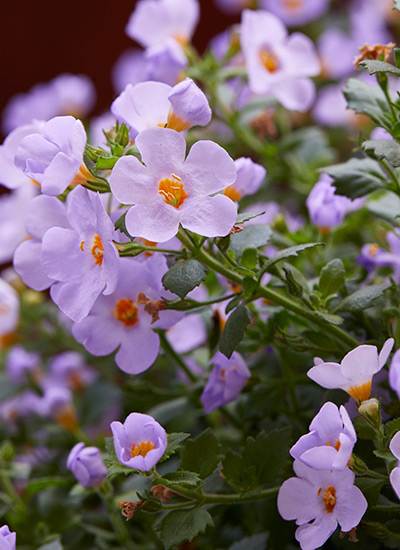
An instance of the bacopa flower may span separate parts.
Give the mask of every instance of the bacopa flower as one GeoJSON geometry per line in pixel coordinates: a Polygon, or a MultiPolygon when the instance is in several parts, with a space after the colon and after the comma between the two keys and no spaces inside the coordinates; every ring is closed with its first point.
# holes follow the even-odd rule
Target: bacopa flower
{"type": "Polygon", "coordinates": [[[309,426],[310,433],[302,436],[290,450],[292,457],[300,460],[309,466],[316,469],[342,470],[346,467],[351,456],[353,447],[357,439],[355,431],[346,409],[342,405],[339,410],[336,405],[330,402],[326,402],[322,407],[309,426]]]}
{"type": "Polygon", "coordinates": [[[20,304],[18,295],[16,292],[4,279],[0,278],[0,350],[6,345],[8,335],[16,329],[19,319],[20,304]]]}
{"type": "Polygon", "coordinates": [[[329,0],[261,0],[261,7],[264,9],[272,12],[280,18],[286,25],[291,26],[302,25],[319,17],[329,8],[329,0]]]}
{"type": "Polygon", "coordinates": [[[137,4],[131,16],[125,29],[127,35],[136,41],[145,48],[163,43],[169,38],[176,40],[181,46],[189,42],[193,34],[199,18],[199,4],[197,0],[186,0],[183,2],[180,0],[140,0],[137,4]]]}
{"type": "Polygon", "coordinates": [[[323,387],[329,389],[342,389],[355,399],[358,404],[369,399],[371,390],[371,385],[372,377],[383,367],[387,360],[394,344],[394,338],[389,338],[384,344],[379,355],[376,346],[368,345],[361,345],[348,353],[343,359],[340,364],[332,362],[323,362],[322,359],[315,358],[315,366],[310,369],[307,373],[309,377],[323,387]]]}
{"type": "Polygon", "coordinates": [[[196,125],[206,126],[211,120],[211,110],[207,99],[204,94],[191,79],[188,78],[173,87],[161,82],[144,82],[134,85],[128,84],[125,90],[116,98],[111,106],[111,110],[115,117],[124,122],[131,127],[131,136],[133,140],[139,132],[147,128],[154,126],[168,127],[177,131],[182,131],[196,125]]]}
{"type": "Polygon", "coordinates": [[[209,194],[216,193],[234,182],[236,175],[235,164],[224,149],[212,141],[199,141],[194,144],[185,160],[186,141],[182,136],[173,130],[155,127],[144,130],[137,136],[136,143],[145,166],[134,156],[125,156],[118,160],[110,177],[110,185],[113,193],[120,202],[126,204],[135,204],[126,214],[126,228],[131,235],[141,237],[154,242],[164,242],[176,235],[180,223],[186,229],[207,237],[224,236],[230,231],[236,219],[237,207],[229,198],[221,194],[210,197],[209,194]]]}
{"type": "Polygon", "coordinates": [[[389,384],[392,390],[396,392],[399,399],[400,399],[400,349],[394,353],[389,369],[389,384]]]}
{"type": "Polygon", "coordinates": [[[83,156],[86,144],[86,133],[81,121],[71,116],[61,116],[49,120],[41,129],[41,133],[34,133],[26,136],[21,140],[15,155],[15,165],[24,172],[26,176],[32,179],[40,185],[42,193],[55,196],[61,193],[71,184],[85,183],[92,178],[83,161],[83,156]]]}
{"type": "Polygon", "coordinates": [[[315,86],[308,77],[319,75],[320,65],[312,40],[300,33],[294,33],[289,37],[285,27],[278,17],[266,11],[258,11],[244,10],[242,15],[241,32],[241,44],[246,64],[250,89],[256,94],[271,94],[286,108],[292,110],[306,111],[311,105],[315,96],[315,86]]]}
{"type": "Polygon", "coordinates": [[[73,474],[79,483],[86,488],[99,485],[105,480],[107,474],[107,470],[101,457],[100,450],[96,447],[86,447],[84,443],[80,442],[75,445],[70,452],[67,461],[67,467],[73,474]]]}
{"type": "Polygon", "coordinates": [[[114,292],[109,295],[99,297],[89,315],[80,322],[74,325],[72,331],[75,338],[91,353],[96,356],[108,355],[118,348],[115,358],[116,363],[121,370],[130,374],[137,374],[146,370],[153,364],[157,357],[160,343],[158,334],[154,332],[152,328],[168,328],[182,317],[181,312],[167,311],[158,311],[158,321],[147,312],[145,302],[148,297],[156,304],[160,300],[161,294],[168,295],[162,288],[161,281],[162,275],[168,270],[165,258],[159,254],[142,261],[131,258],[121,258],[120,262],[121,266],[118,282],[114,292]],[[140,301],[139,296],[144,296],[146,300],[140,301]]]}
{"type": "Polygon", "coordinates": [[[234,201],[237,201],[244,196],[253,194],[257,192],[266,174],[266,171],[264,167],[252,161],[252,159],[246,157],[242,157],[235,160],[235,164],[237,171],[237,176],[235,182],[224,190],[224,194],[234,201]]]}
{"type": "Polygon", "coordinates": [[[250,372],[242,357],[238,352],[234,352],[229,359],[220,352],[217,352],[210,362],[214,365],[208,381],[201,396],[201,401],[207,414],[213,410],[223,405],[236,400],[242,389],[250,377],[250,372]]]}
{"type": "Polygon", "coordinates": [[[150,416],[145,414],[135,413],[131,413],[126,419],[124,423],[116,421],[112,422],[110,426],[113,435],[116,454],[119,461],[126,466],[139,470],[148,471],[158,462],[164,453],[167,446],[167,435],[163,427],[150,416]]]}
{"type": "Polygon", "coordinates": [[[16,548],[16,534],[15,532],[11,532],[8,526],[7,525],[3,525],[0,529],[0,548],[3,550],[15,550],[16,548]]]}
{"type": "Polygon", "coordinates": [[[339,524],[343,532],[347,532],[358,525],[367,508],[367,501],[358,487],[354,486],[355,475],[348,467],[341,471],[327,470],[316,470],[296,459],[293,468],[297,476],[286,480],[282,485],[279,492],[277,504],[280,515],[286,520],[296,520],[298,527],[295,534],[296,538],[299,542],[302,550],[313,550],[320,547],[333,533],[339,524]]]}
{"type": "Polygon", "coordinates": [[[399,464],[400,456],[400,432],[397,432],[393,437],[390,443],[390,450],[394,456],[398,459],[398,461],[395,468],[391,471],[390,476],[390,481],[393,488],[398,498],[400,499],[400,462],[399,464]]]}
{"type": "Polygon", "coordinates": [[[41,367],[40,356],[33,352],[28,352],[21,346],[14,346],[8,353],[5,365],[6,367],[6,371],[10,379],[17,383],[27,382],[29,374],[34,377],[40,375],[41,367]]]}

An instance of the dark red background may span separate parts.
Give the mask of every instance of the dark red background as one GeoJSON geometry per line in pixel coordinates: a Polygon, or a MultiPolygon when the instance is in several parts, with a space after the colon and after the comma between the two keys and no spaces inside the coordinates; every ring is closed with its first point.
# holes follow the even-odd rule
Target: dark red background
{"type": "MultiPolygon", "coordinates": [[[[95,112],[99,113],[108,108],[114,96],[110,79],[111,68],[118,56],[124,49],[134,46],[134,42],[125,35],[124,28],[137,1],[133,0],[70,0],[58,2],[54,0],[23,0],[14,2],[3,0],[0,4],[0,65],[2,73],[0,91],[0,111],[2,111],[9,98],[15,93],[28,91],[35,83],[48,81],[62,72],[89,75],[94,80],[98,95],[95,112]]],[[[211,37],[240,19],[227,16],[219,11],[211,0],[200,0],[201,18],[193,41],[199,51],[203,51],[211,37]]]]}

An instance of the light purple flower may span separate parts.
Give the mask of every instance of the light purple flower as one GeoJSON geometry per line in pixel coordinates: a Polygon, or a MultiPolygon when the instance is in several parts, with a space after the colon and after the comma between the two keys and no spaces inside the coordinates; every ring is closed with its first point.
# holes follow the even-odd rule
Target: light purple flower
{"type": "Polygon", "coordinates": [[[135,204],[126,214],[126,228],[131,235],[141,237],[154,242],[165,242],[177,234],[180,223],[186,229],[207,237],[223,236],[227,234],[235,223],[237,206],[227,197],[220,194],[210,197],[209,194],[216,193],[235,181],[236,171],[234,163],[225,150],[212,141],[199,141],[194,144],[185,160],[186,143],[181,134],[169,129],[154,127],[143,131],[137,136],[136,143],[145,166],[135,156],[125,156],[118,160],[110,177],[110,185],[113,193],[121,203],[135,204]]]}
{"type": "Polygon", "coordinates": [[[67,467],[73,474],[79,483],[86,488],[99,485],[103,483],[107,475],[107,470],[101,457],[100,451],[97,447],[87,446],[82,442],[76,444],[71,450],[67,460],[67,467]]]}
{"type": "Polygon", "coordinates": [[[50,363],[50,371],[53,379],[61,385],[65,385],[71,389],[77,391],[81,391],[89,384],[97,378],[97,374],[95,370],[87,364],[83,356],[79,353],[70,351],[62,353],[52,359],[50,363]]]}
{"type": "Polygon", "coordinates": [[[186,353],[204,344],[207,338],[207,333],[205,325],[201,315],[195,313],[186,316],[179,321],[169,329],[167,330],[166,335],[169,342],[177,353],[181,354],[186,353]]]}
{"type": "Polygon", "coordinates": [[[329,0],[261,0],[260,4],[260,8],[270,11],[280,18],[287,26],[296,26],[305,24],[322,16],[327,10],[329,6],[329,0]]]}
{"type": "Polygon", "coordinates": [[[162,275],[168,270],[165,258],[159,254],[149,258],[145,261],[141,261],[131,258],[120,258],[121,266],[119,278],[115,291],[107,296],[100,295],[88,317],[73,326],[72,332],[77,341],[83,344],[88,351],[96,356],[108,355],[118,348],[115,358],[116,363],[121,370],[130,374],[138,374],[148,369],[157,358],[159,349],[159,337],[152,328],[169,328],[183,316],[180,312],[168,311],[160,311],[158,320],[153,320],[152,316],[145,311],[145,304],[138,302],[138,297],[141,292],[154,301],[159,301],[161,294],[168,296],[167,292],[163,290],[161,282],[162,275]]]}
{"type": "Polygon", "coordinates": [[[280,515],[286,520],[296,520],[298,527],[295,535],[300,544],[301,550],[313,550],[320,547],[333,534],[339,522],[342,531],[347,532],[358,525],[367,508],[367,501],[358,487],[354,486],[355,475],[348,467],[341,471],[329,470],[316,470],[296,459],[292,467],[298,477],[292,477],[284,482],[279,491],[277,504],[280,515]]]}
{"type": "Polygon", "coordinates": [[[400,456],[400,432],[397,432],[393,437],[390,443],[390,450],[394,456],[398,459],[398,461],[395,468],[391,471],[390,476],[390,481],[393,488],[398,498],[400,499],[400,462],[399,464],[400,456]]]}
{"type": "Polygon", "coordinates": [[[361,345],[348,353],[343,359],[340,364],[332,362],[324,362],[319,358],[315,358],[315,366],[308,371],[307,375],[321,386],[328,389],[342,389],[351,395],[358,404],[370,398],[371,386],[372,377],[383,367],[387,360],[394,344],[394,338],[389,338],[384,344],[379,355],[376,346],[368,345],[361,345]]]}
{"type": "Polygon", "coordinates": [[[183,2],[180,0],[140,0],[131,15],[125,30],[128,36],[136,41],[145,48],[163,43],[169,38],[175,39],[178,43],[182,45],[189,42],[193,34],[199,18],[199,4],[197,0],[186,0],[183,2]]]}
{"type": "Polygon", "coordinates": [[[3,127],[6,134],[21,126],[32,123],[33,119],[47,121],[54,117],[62,115],[73,115],[79,118],[87,115],[94,105],[96,93],[92,82],[86,75],[61,74],[49,82],[37,84],[26,93],[14,95],[6,106],[3,113],[3,127]]]}
{"type": "Polygon", "coordinates": [[[254,162],[249,157],[242,157],[235,160],[235,164],[237,171],[237,177],[235,182],[224,190],[224,194],[234,201],[237,201],[245,195],[251,195],[257,192],[266,174],[266,171],[264,167],[254,162]]]}
{"type": "Polygon", "coordinates": [[[160,459],[164,453],[167,445],[167,435],[163,427],[150,416],[145,414],[135,413],[131,413],[126,419],[124,423],[116,421],[112,422],[110,426],[113,434],[115,450],[118,460],[124,465],[142,471],[149,471],[160,459]]]}
{"type": "Polygon", "coordinates": [[[320,70],[320,64],[313,44],[309,38],[300,33],[294,33],[289,36],[283,23],[274,15],[265,11],[256,11],[244,10],[242,15],[241,32],[241,45],[245,59],[251,92],[258,94],[271,94],[286,108],[292,110],[306,111],[314,101],[315,95],[315,86],[308,77],[319,75],[320,70]]]}
{"type": "Polygon", "coordinates": [[[12,286],[7,283],[4,279],[0,278],[0,351],[3,347],[2,339],[16,329],[19,319],[19,313],[20,307],[19,298],[17,293],[12,286]]]}
{"type": "Polygon", "coordinates": [[[5,366],[8,375],[10,379],[18,383],[27,382],[28,378],[28,373],[32,376],[36,377],[39,375],[41,370],[40,365],[40,356],[33,352],[28,352],[21,346],[14,346],[8,353],[5,366]]]}
{"type": "Polygon", "coordinates": [[[234,351],[230,359],[218,351],[210,361],[213,366],[210,376],[201,396],[201,401],[207,414],[213,410],[233,401],[236,400],[250,376],[250,372],[241,355],[234,351]]]}
{"type": "Polygon", "coordinates": [[[119,257],[118,252],[113,242],[114,226],[105,211],[99,196],[81,187],[76,187],[67,197],[67,217],[72,229],[57,227],[50,228],[43,236],[41,258],[43,269],[46,275],[55,282],[51,287],[51,297],[63,312],[74,321],[80,321],[87,315],[100,293],[109,294],[114,291],[118,275],[119,265],[119,257]]]}
{"type": "Polygon", "coordinates": [[[370,138],[372,140],[393,140],[393,137],[388,131],[381,127],[375,127],[371,133],[370,138]]]}
{"type": "Polygon", "coordinates": [[[321,59],[322,67],[322,72],[324,76],[334,79],[340,79],[354,73],[354,69],[353,60],[358,51],[358,46],[352,37],[344,33],[340,29],[334,28],[327,28],[320,36],[317,43],[318,51],[321,59]]]}
{"type": "Polygon", "coordinates": [[[40,184],[42,192],[49,195],[57,195],[63,192],[70,184],[74,185],[88,181],[91,177],[83,162],[83,156],[86,144],[86,133],[81,121],[71,116],[63,116],[51,119],[41,128],[41,132],[25,136],[21,141],[16,152],[15,159],[16,166],[25,173],[25,175],[40,184]]]}
{"type": "Polygon", "coordinates": [[[3,525],[0,529],[0,549],[3,550],[15,550],[16,548],[16,534],[15,532],[11,532],[8,526],[7,525],[3,525]]]}
{"type": "Polygon", "coordinates": [[[343,470],[347,465],[350,459],[353,447],[357,439],[355,431],[346,409],[342,405],[339,410],[336,405],[330,402],[326,402],[322,407],[309,426],[310,432],[299,439],[295,445],[290,449],[290,453],[293,458],[300,460],[309,466],[318,470],[324,469],[333,470],[343,470]]]}
{"type": "Polygon", "coordinates": [[[363,197],[353,201],[347,197],[335,194],[335,188],[332,184],[334,179],[326,174],[322,174],[320,178],[311,191],[306,201],[306,205],[308,209],[311,221],[315,225],[324,230],[328,230],[341,224],[346,214],[351,211],[361,207],[364,201],[363,197]]]}
{"type": "Polygon", "coordinates": [[[395,391],[400,400],[400,349],[394,353],[389,369],[389,385],[392,390],[395,391]]]}

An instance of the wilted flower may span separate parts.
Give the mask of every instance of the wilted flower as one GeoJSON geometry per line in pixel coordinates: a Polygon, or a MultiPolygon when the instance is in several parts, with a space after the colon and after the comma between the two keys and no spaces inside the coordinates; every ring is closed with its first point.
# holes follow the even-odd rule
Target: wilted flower
{"type": "Polygon", "coordinates": [[[315,358],[315,366],[310,369],[307,373],[309,377],[323,387],[329,389],[342,389],[351,395],[358,404],[366,400],[370,397],[372,377],[383,367],[387,360],[394,344],[394,338],[389,338],[384,344],[379,355],[376,346],[368,345],[361,345],[348,353],[343,359],[340,364],[332,362],[324,362],[319,358],[315,358]]]}
{"type": "Polygon", "coordinates": [[[100,450],[96,447],[86,447],[84,443],[80,442],[75,445],[70,452],[67,461],[67,467],[73,474],[79,483],[86,488],[93,486],[100,485],[105,479],[107,474],[107,470],[101,457],[100,450]]]}
{"type": "Polygon", "coordinates": [[[115,450],[118,460],[124,465],[138,470],[149,471],[160,459],[164,453],[167,445],[167,435],[163,427],[150,416],[145,414],[135,413],[131,413],[126,419],[124,423],[116,421],[112,422],[110,426],[113,434],[115,450]]]}
{"type": "Polygon", "coordinates": [[[367,508],[367,501],[359,488],[354,485],[355,474],[348,468],[340,471],[330,470],[316,470],[296,459],[293,468],[297,476],[286,480],[282,485],[279,492],[277,504],[280,515],[286,520],[296,520],[298,527],[295,535],[300,544],[302,550],[313,550],[322,546],[337,528],[338,522],[343,532],[347,532],[358,525],[367,508]]]}

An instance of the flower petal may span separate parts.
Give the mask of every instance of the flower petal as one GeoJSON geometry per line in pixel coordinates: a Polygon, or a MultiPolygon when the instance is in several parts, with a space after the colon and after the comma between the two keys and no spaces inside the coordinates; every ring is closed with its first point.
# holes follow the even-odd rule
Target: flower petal
{"type": "Polygon", "coordinates": [[[157,127],[153,127],[142,131],[136,138],[136,144],[141,155],[142,161],[146,164],[153,174],[157,174],[160,177],[169,177],[173,173],[177,173],[178,177],[182,168],[185,157],[186,149],[186,142],[183,136],[175,131],[170,129],[157,127]]]}
{"type": "Polygon", "coordinates": [[[350,386],[356,386],[361,385],[369,381],[375,373],[379,371],[381,367],[379,366],[378,355],[376,346],[368,345],[361,345],[348,353],[343,359],[341,363],[341,370],[344,376],[348,378],[350,386]]]}
{"type": "Polygon", "coordinates": [[[341,369],[339,364],[335,363],[322,363],[317,366],[312,367],[307,373],[307,376],[316,382],[321,386],[325,388],[330,389],[343,388],[348,386],[349,382],[347,378],[342,374],[341,369]]]}
{"type": "Polygon", "coordinates": [[[213,197],[204,196],[202,197],[197,197],[181,212],[180,221],[183,227],[201,235],[208,237],[226,236],[235,223],[237,214],[237,205],[227,197],[223,195],[217,195],[213,197]]]}

